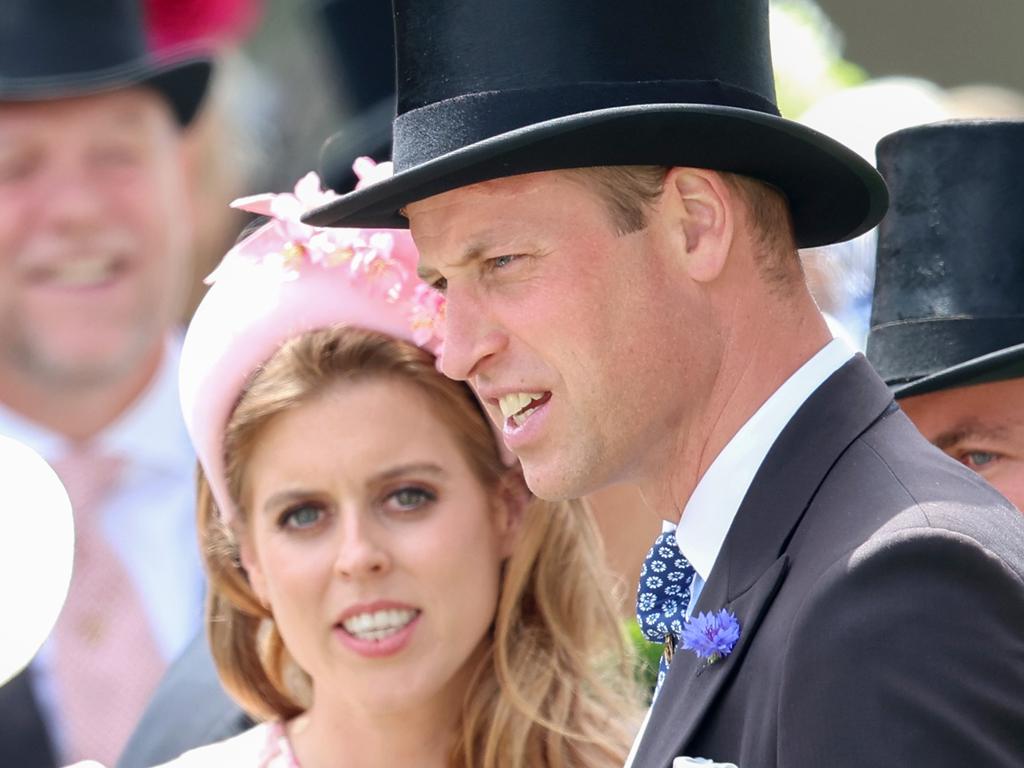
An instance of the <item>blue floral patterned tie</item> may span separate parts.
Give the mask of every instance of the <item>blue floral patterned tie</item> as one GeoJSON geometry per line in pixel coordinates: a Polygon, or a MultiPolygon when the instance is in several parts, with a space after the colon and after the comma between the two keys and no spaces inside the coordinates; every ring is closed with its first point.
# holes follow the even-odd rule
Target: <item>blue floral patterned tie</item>
{"type": "Polygon", "coordinates": [[[649,641],[666,644],[659,665],[658,681],[655,690],[655,696],[663,682],[676,645],[681,635],[690,598],[690,586],[696,573],[693,567],[680,551],[673,531],[665,531],[657,537],[642,566],[637,595],[637,621],[642,632],[649,641]]]}

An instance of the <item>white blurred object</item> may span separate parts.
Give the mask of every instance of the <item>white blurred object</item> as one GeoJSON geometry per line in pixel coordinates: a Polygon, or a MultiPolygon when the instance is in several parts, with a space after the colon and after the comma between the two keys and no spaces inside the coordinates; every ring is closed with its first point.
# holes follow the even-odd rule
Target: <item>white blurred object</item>
{"type": "Polygon", "coordinates": [[[822,312],[823,317],[833,338],[842,340],[850,349],[862,349],[863,345],[858,344],[858,340],[854,338],[847,328],[836,318],[827,312],[822,312]]]}
{"type": "Polygon", "coordinates": [[[0,634],[0,685],[15,676],[29,663],[52,629],[63,605],[69,587],[74,557],[74,530],[71,506],[67,493],[53,470],[38,454],[21,443],[6,436],[0,436],[0,489],[4,490],[0,514],[3,532],[0,536],[0,614],[3,630],[0,634]]]}
{"type": "Polygon", "coordinates": [[[843,143],[873,164],[875,163],[875,147],[879,139],[892,132],[915,125],[948,119],[951,115],[946,102],[946,94],[942,88],[927,80],[908,77],[885,77],[833,93],[818,100],[799,117],[798,121],[843,143]]]}

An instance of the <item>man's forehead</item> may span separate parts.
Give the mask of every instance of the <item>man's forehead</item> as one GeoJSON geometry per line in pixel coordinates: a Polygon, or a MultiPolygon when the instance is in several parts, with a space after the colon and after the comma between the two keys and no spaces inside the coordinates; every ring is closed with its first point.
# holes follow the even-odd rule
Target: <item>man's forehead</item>
{"type": "Polygon", "coordinates": [[[937,443],[941,441],[943,447],[971,438],[1003,439],[1024,429],[1024,418],[1021,408],[1024,403],[1024,377],[995,382],[951,388],[905,398],[900,402],[908,415],[937,443]]]}
{"type": "Polygon", "coordinates": [[[488,180],[450,190],[406,205],[405,212],[412,224],[417,218],[423,219],[429,216],[457,209],[464,205],[489,201],[495,201],[501,198],[525,195],[534,192],[540,192],[563,181],[568,175],[567,171],[556,170],[524,174],[488,180]]]}
{"type": "Polygon", "coordinates": [[[20,126],[29,126],[43,122],[63,121],[73,115],[77,117],[90,116],[101,122],[105,122],[118,126],[140,124],[157,112],[165,112],[168,119],[173,123],[173,113],[163,97],[152,89],[140,86],[132,86],[101,93],[26,101],[0,101],[0,125],[14,129],[20,126]]]}

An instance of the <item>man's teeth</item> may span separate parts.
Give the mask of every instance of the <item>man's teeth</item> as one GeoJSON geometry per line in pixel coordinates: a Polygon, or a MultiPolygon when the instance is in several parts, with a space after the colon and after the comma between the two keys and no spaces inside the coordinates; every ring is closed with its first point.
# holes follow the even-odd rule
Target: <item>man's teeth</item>
{"type": "Polygon", "coordinates": [[[115,274],[117,263],[115,259],[108,257],[81,257],[64,263],[51,269],[50,274],[50,280],[64,287],[81,287],[95,285],[109,280],[115,274]]]}
{"type": "Polygon", "coordinates": [[[368,613],[358,614],[349,618],[342,622],[345,631],[359,639],[370,640],[380,640],[398,632],[411,622],[418,614],[416,610],[402,609],[392,609],[368,613]]]}
{"type": "Polygon", "coordinates": [[[522,410],[533,402],[544,397],[544,393],[514,393],[504,396],[499,399],[499,406],[505,420],[511,418],[517,426],[522,424],[526,419],[537,408],[531,408],[527,410],[522,410]]]}

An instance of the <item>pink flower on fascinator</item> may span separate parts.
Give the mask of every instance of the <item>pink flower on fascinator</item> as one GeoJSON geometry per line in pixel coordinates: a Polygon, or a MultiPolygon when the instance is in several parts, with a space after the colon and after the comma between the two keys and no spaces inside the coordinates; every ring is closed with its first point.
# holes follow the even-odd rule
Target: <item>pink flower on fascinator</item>
{"type": "Polygon", "coordinates": [[[301,224],[301,216],[306,212],[336,199],[340,196],[331,190],[321,189],[321,182],[317,173],[310,171],[295,184],[294,193],[266,193],[240,198],[231,203],[231,207],[291,222],[308,231],[315,231],[315,228],[301,224]]]}
{"type": "MultiPolygon", "coordinates": [[[[413,337],[415,344],[424,345],[433,337],[443,338],[445,300],[444,295],[423,282],[416,287],[413,305],[412,322],[413,337]]],[[[440,359],[440,348],[436,353],[440,359]]]]}
{"type": "Polygon", "coordinates": [[[352,261],[351,269],[354,277],[363,280],[374,294],[385,296],[391,301],[397,301],[401,296],[402,291],[410,277],[415,271],[415,264],[405,264],[394,255],[394,237],[389,233],[380,232],[372,234],[366,247],[357,251],[352,261]]]}
{"type": "MultiPolygon", "coordinates": [[[[439,293],[420,282],[416,276],[417,255],[409,237],[404,232],[399,245],[393,232],[386,230],[319,228],[301,223],[302,214],[338,198],[336,192],[322,189],[318,175],[311,171],[298,181],[292,193],[254,195],[233,201],[232,207],[271,217],[271,221],[234,247],[206,282],[211,284],[219,280],[241,260],[277,269],[280,280],[295,280],[304,268],[347,268],[352,284],[363,289],[367,295],[383,298],[390,303],[404,302],[408,303],[415,343],[429,347],[432,338],[438,343],[442,328],[444,299],[439,293]]],[[[378,180],[391,174],[391,163],[377,164],[365,157],[357,160],[353,167],[363,184],[369,179],[378,180]]]]}
{"type": "Polygon", "coordinates": [[[383,162],[378,164],[372,158],[365,156],[361,156],[354,161],[353,166],[353,171],[359,180],[356,186],[357,190],[368,186],[391,177],[393,174],[393,163],[390,161],[383,162]]]}
{"type": "Polygon", "coordinates": [[[339,196],[335,192],[321,189],[320,179],[315,172],[309,172],[295,184],[294,193],[268,193],[239,198],[231,203],[231,207],[269,217],[272,220],[234,247],[205,282],[211,284],[224,277],[225,273],[233,267],[237,259],[245,259],[280,269],[282,279],[294,279],[303,263],[331,260],[339,246],[336,237],[301,222],[301,216],[307,210],[329,202],[339,196]]]}

